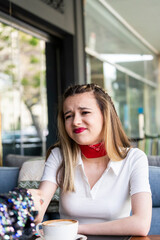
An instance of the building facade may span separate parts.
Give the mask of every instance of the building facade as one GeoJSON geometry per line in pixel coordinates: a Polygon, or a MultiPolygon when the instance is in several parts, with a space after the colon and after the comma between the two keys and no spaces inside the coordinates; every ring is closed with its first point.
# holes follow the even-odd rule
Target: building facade
{"type": "Polygon", "coordinates": [[[81,1],[83,0],[20,0],[0,1],[0,92],[0,153],[1,162],[5,162],[6,155],[10,153],[25,155],[45,155],[48,147],[56,141],[57,137],[57,133],[56,120],[59,98],[67,86],[77,83],[87,83],[94,82],[104,87],[112,97],[123,126],[129,138],[134,139],[139,139],[149,136],[157,137],[160,132],[159,128],[160,124],[158,101],[159,78],[157,72],[159,59],[158,54],[148,47],[129,30],[111,10],[108,6],[107,1],[91,0],[81,1]]]}

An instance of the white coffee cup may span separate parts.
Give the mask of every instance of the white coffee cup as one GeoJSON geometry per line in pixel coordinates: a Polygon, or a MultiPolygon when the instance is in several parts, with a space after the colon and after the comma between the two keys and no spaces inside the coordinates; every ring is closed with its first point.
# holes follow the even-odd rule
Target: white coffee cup
{"type": "Polygon", "coordinates": [[[61,219],[57,220],[52,220],[46,221],[42,223],[37,224],[36,229],[36,230],[42,239],[49,240],[70,240],[76,240],[76,238],[78,231],[78,222],[77,220],[65,219],[61,219]],[[40,231],[40,226],[42,226],[43,232],[43,234],[42,235],[42,231],[40,231]]]}

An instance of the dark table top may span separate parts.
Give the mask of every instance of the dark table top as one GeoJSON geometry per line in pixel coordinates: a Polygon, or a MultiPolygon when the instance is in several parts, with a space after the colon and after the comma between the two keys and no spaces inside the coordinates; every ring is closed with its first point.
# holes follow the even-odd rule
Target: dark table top
{"type": "MultiPolygon", "coordinates": [[[[126,236],[93,236],[89,235],[91,236],[87,236],[87,240],[160,240],[160,235],[152,235],[144,237],[126,236]]],[[[27,240],[34,240],[38,237],[34,236],[31,238],[27,240]]]]}
{"type": "Polygon", "coordinates": [[[128,240],[132,237],[128,236],[93,236],[89,235],[91,236],[87,236],[87,240],[128,240]]]}
{"type": "MultiPolygon", "coordinates": [[[[87,236],[87,240],[128,240],[132,238],[129,236],[93,236],[89,235],[91,236],[87,236]]],[[[33,236],[32,238],[28,239],[29,240],[34,240],[38,237],[33,236]]]]}

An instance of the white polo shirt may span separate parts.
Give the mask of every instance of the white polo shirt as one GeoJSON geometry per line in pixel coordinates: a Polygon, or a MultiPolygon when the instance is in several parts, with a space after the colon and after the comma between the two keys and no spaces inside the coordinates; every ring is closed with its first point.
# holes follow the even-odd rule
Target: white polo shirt
{"type": "MultiPolygon", "coordinates": [[[[148,161],[146,155],[140,150],[136,148],[133,148],[129,150],[126,158],[120,161],[114,161],[110,160],[106,169],[101,177],[91,189],[86,176],[84,170],[83,162],[81,158],[81,154],[79,154],[78,161],[75,171],[75,192],[60,193],[60,205],[59,210],[61,218],[66,218],[77,219],[81,225],[81,223],[92,223],[108,221],[129,216],[131,209],[131,196],[136,193],[141,192],[151,192],[149,183],[148,170],[148,161]]],[[[44,173],[41,181],[50,181],[57,184],[56,179],[56,172],[58,168],[61,163],[62,159],[61,153],[59,148],[54,148],[51,153],[45,165],[44,173]]]]}

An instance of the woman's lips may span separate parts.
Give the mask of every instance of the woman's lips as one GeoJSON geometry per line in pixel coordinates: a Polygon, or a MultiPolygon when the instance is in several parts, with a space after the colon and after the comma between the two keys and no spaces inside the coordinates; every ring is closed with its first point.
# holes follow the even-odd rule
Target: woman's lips
{"type": "Polygon", "coordinates": [[[86,128],[76,128],[78,129],[74,129],[74,133],[76,133],[77,134],[82,132],[86,130],[86,128]]]}

